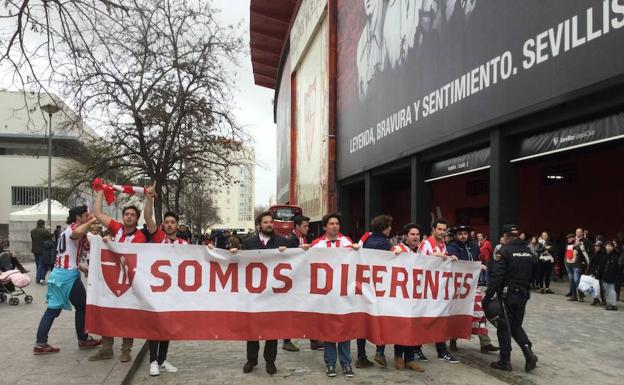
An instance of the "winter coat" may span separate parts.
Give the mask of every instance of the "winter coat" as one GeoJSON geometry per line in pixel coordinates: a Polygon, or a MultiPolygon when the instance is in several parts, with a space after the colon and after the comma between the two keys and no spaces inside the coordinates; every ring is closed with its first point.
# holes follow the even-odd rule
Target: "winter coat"
{"type": "Polygon", "coordinates": [[[392,250],[392,246],[384,234],[376,232],[372,232],[364,242],[362,247],[369,249],[388,250],[392,250]]]}
{"type": "Polygon", "coordinates": [[[621,268],[619,265],[619,261],[620,255],[614,251],[613,252],[605,254],[604,269],[602,274],[602,278],[603,282],[608,283],[617,284],[621,279],[621,268]]]}
{"type": "Polygon", "coordinates": [[[40,251],[41,259],[41,263],[45,265],[50,265],[54,264],[55,259],[56,255],[56,244],[54,240],[47,239],[49,240],[44,241],[40,251]]]}
{"type": "Polygon", "coordinates": [[[479,251],[480,253],[478,243],[470,239],[465,243],[458,240],[451,242],[447,245],[447,255],[455,255],[459,260],[472,261],[479,261],[479,251]]]}
{"type": "Polygon", "coordinates": [[[591,259],[588,271],[588,274],[592,275],[598,279],[602,279],[602,274],[603,274],[606,257],[606,254],[604,250],[595,253],[591,259]]]}

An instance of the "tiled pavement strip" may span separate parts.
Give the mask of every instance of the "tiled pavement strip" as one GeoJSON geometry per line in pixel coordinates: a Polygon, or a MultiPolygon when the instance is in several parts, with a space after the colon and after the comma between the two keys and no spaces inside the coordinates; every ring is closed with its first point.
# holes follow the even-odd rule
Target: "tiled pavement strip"
{"type": "MultiPolygon", "coordinates": [[[[88,363],[87,358],[93,350],[79,350],[74,325],[74,311],[63,311],[55,321],[49,336],[49,344],[61,349],[60,353],[38,356],[32,355],[37,326],[46,307],[45,300],[45,287],[34,284],[34,263],[25,263],[33,282],[25,291],[34,297],[33,303],[25,304],[22,296],[17,306],[12,306],[5,302],[0,304],[0,385],[59,385],[64,384],[97,385],[120,385],[129,373],[140,362],[120,363],[118,359],[120,354],[120,341],[115,341],[115,359],[88,363]]],[[[136,340],[132,353],[134,358],[139,352],[144,344],[143,340],[136,340]]]]}
{"type": "MultiPolygon", "coordinates": [[[[33,356],[32,351],[37,326],[45,307],[45,288],[33,283],[26,289],[34,298],[34,303],[11,306],[5,302],[0,305],[0,384],[105,384],[115,385],[131,379],[133,384],[286,384],[299,383],[312,384],[343,383],[366,384],[472,384],[486,385],[506,383],[527,384],[565,384],[618,385],[624,383],[624,302],[619,312],[607,312],[601,307],[593,307],[588,303],[569,303],[563,296],[568,285],[564,283],[553,284],[556,295],[534,294],[528,306],[525,327],[534,344],[534,349],[540,359],[537,370],[529,374],[524,373],[522,352],[513,344],[512,361],[513,373],[501,373],[490,370],[487,365],[497,357],[479,353],[478,339],[460,340],[458,356],[462,362],[456,366],[437,361],[434,346],[425,346],[423,350],[430,359],[423,373],[378,368],[356,369],[354,379],[346,379],[339,373],[337,378],[331,379],[324,376],[323,352],[310,351],[307,340],[294,340],[302,351],[295,353],[279,350],[277,361],[278,373],[272,377],[265,373],[262,358],[252,374],[242,374],[242,366],[245,361],[245,342],[187,341],[173,341],[168,359],[180,369],[177,374],[164,373],[157,377],[147,375],[147,356],[139,362],[138,370],[133,377],[128,377],[133,365],[118,362],[120,341],[116,341],[114,361],[87,362],[87,358],[91,351],[78,351],[74,328],[74,313],[64,311],[55,322],[50,337],[50,344],[62,348],[60,353],[47,356],[33,356]]],[[[392,346],[386,346],[386,356],[392,366],[392,346]]],[[[138,353],[144,341],[135,341],[134,358],[138,353]]],[[[496,345],[495,330],[490,326],[490,335],[496,345]]],[[[368,345],[369,359],[374,353],[374,346],[368,345]]],[[[34,277],[33,264],[27,264],[30,274],[34,277]]],[[[355,341],[351,348],[355,357],[355,341]]]]}

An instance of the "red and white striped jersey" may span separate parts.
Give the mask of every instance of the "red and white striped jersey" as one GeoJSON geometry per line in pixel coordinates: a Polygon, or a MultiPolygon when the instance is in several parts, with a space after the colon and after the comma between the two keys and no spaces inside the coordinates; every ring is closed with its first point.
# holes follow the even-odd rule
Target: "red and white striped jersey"
{"type": "Polygon", "coordinates": [[[129,233],[126,233],[122,224],[114,220],[110,220],[108,228],[114,236],[114,241],[124,243],[145,243],[146,241],[145,235],[139,229],[135,228],[135,230],[129,233]]]}
{"type": "Polygon", "coordinates": [[[331,240],[327,239],[326,234],[316,239],[311,243],[311,247],[318,248],[328,248],[345,247],[349,247],[353,244],[352,240],[348,237],[338,233],[338,238],[335,240],[331,240]]]}
{"type": "Polygon", "coordinates": [[[419,252],[426,255],[432,255],[435,253],[442,253],[447,254],[446,246],[444,242],[437,242],[433,236],[430,236],[420,244],[419,248],[419,252]]]}
{"type": "Polygon", "coordinates": [[[417,253],[413,250],[408,246],[405,243],[401,242],[396,245],[402,252],[411,253],[417,253]]]}
{"type": "Polygon", "coordinates": [[[84,235],[79,239],[76,240],[71,238],[71,234],[79,226],[73,223],[66,227],[66,228],[60,235],[57,242],[57,252],[54,265],[55,268],[60,268],[68,270],[71,269],[77,269],[82,255],[88,249],[89,243],[86,235],[84,235]]]}
{"type": "Polygon", "coordinates": [[[369,237],[374,233],[370,232],[365,232],[360,239],[358,243],[359,246],[362,247],[364,246],[364,244],[369,237]]]}
{"type": "Polygon", "coordinates": [[[162,229],[158,229],[155,233],[151,235],[151,242],[155,243],[174,244],[189,244],[187,243],[189,242],[184,239],[180,238],[176,238],[175,240],[171,240],[162,229]]]}

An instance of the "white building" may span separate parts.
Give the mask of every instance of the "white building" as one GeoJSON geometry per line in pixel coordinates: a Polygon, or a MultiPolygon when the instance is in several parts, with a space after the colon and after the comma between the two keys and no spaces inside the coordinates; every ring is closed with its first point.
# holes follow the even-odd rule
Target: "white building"
{"type": "Polygon", "coordinates": [[[246,231],[254,229],[254,220],[253,216],[255,199],[255,155],[254,150],[245,146],[245,150],[241,157],[236,163],[243,163],[239,166],[231,166],[230,170],[230,174],[235,182],[227,186],[223,187],[213,195],[214,203],[218,210],[222,223],[216,224],[210,227],[217,229],[236,229],[240,231],[246,231]]]}
{"type": "MultiPolygon", "coordinates": [[[[52,102],[51,98],[47,95],[18,91],[0,91],[0,235],[6,235],[8,231],[9,214],[40,202],[47,198],[48,152],[48,115],[39,107],[52,102]]],[[[63,187],[55,184],[55,177],[60,169],[69,162],[67,155],[78,148],[77,144],[80,138],[97,135],[88,126],[77,119],[75,113],[58,98],[54,97],[55,103],[63,109],[52,116],[52,198],[63,195],[63,187]]],[[[70,205],[74,202],[62,202],[70,205]]]]}

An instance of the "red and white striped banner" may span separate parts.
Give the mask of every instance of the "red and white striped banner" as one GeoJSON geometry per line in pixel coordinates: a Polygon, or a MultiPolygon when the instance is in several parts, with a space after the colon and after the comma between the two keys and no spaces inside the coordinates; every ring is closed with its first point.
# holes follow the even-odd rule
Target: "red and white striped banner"
{"type": "Polygon", "coordinates": [[[258,340],[292,338],[307,338],[330,341],[364,338],[376,344],[426,344],[454,338],[469,338],[473,325],[474,303],[480,268],[479,262],[443,261],[437,257],[366,249],[289,249],[282,253],[277,250],[240,251],[236,255],[224,250],[208,250],[205,246],[169,244],[139,244],[104,242],[98,237],[92,239],[87,304],[87,328],[89,332],[102,335],[132,337],[156,340],[258,340]]]}

